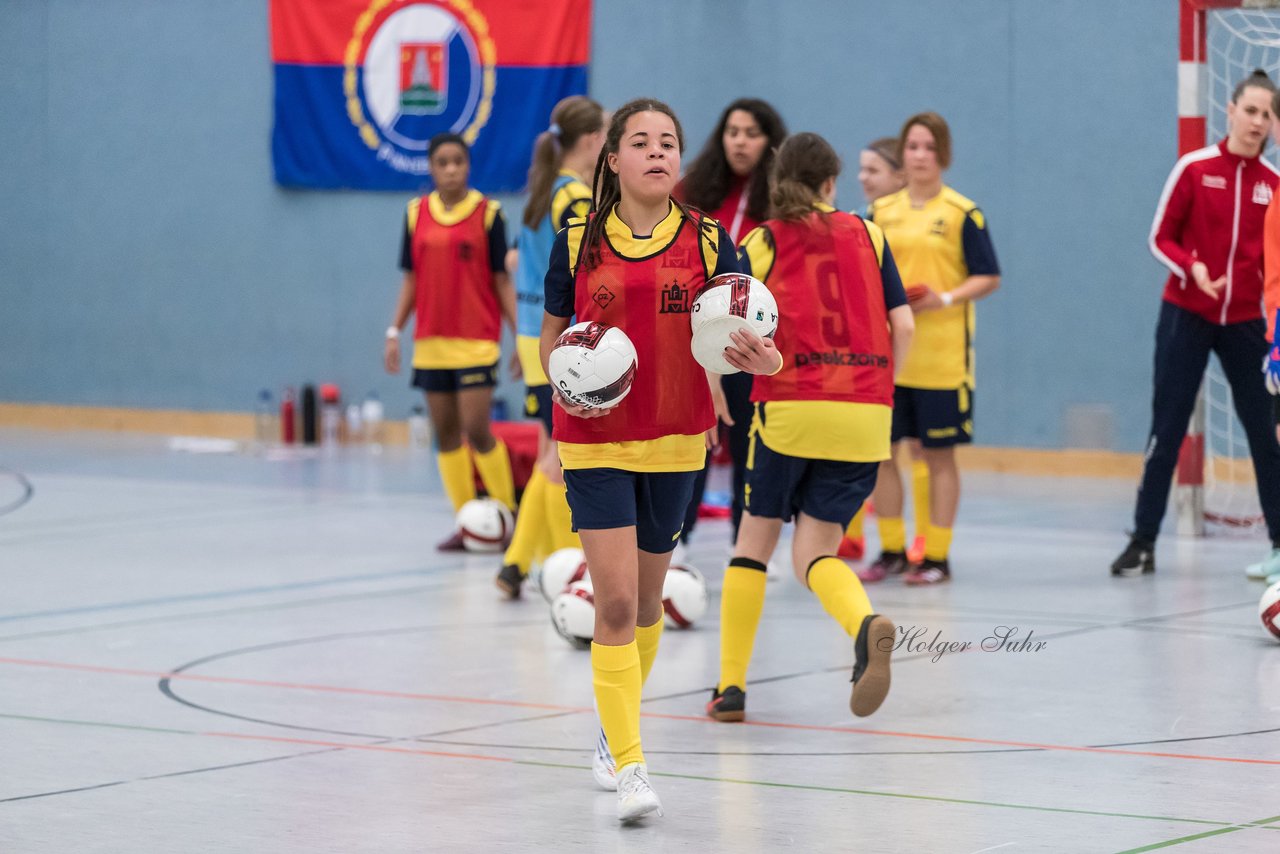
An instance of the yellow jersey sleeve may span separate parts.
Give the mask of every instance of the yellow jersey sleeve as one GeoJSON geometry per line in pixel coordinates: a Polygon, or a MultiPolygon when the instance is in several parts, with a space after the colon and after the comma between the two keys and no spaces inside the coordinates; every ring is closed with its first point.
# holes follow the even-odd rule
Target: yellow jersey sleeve
{"type": "Polygon", "coordinates": [[[745,272],[762,282],[766,282],[776,259],[776,253],[771,232],[767,227],[762,225],[749,232],[740,243],[739,255],[745,272]]]}
{"type": "Polygon", "coordinates": [[[408,202],[406,212],[407,231],[412,236],[416,231],[417,223],[422,201],[421,197],[416,197],[408,202]]]}
{"type": "Polygon", "coordinates": [[[559,189],[553,197],[550,210],[550,221],[556,229],[568,224],[566,220],[571,221],[576,218],[584,218],[589,210],[591,202],[591,190],[584,184],[576,180],[566,184],[559,189]]]}

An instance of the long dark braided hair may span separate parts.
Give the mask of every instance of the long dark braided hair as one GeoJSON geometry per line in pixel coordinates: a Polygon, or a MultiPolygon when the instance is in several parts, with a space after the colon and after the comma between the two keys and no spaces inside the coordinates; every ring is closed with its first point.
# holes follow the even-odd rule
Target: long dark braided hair
{"type": "MultiPolygon", "coordinates": [[[[660,101],[650,98],[639,98],[626,103],[613,113],[594,173],[592,215],[588,219],[584,236],[580,263],[588,270],[600,263],[600,248],[608,215],[621,199],[620,177],[608,166],[608,155],[618,152],[628,118],[642,112],[654,112],[664,114],[673,121],[680,153],[684,152],[684,136],[682,126],[671,107],[660,101]]],[[[704,217],[695,214],[694,210],[673,198],[672,201],[691,222],[696,223],[713,241],[715,237],[714,229],[704,217]]]]}

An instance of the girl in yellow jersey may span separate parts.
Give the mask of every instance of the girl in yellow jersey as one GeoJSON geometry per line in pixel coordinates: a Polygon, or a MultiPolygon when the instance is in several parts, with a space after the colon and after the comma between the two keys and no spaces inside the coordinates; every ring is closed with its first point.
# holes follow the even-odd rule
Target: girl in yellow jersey
{"type": "MultiPolygon", "coordinates": [[[[455,510],[475,496],[473,461],[490,496],[514,509],[513,479],[506,447],[490,431],[490,409],[496,376],[502,321],[514,325],[515,303],[513,287],[505,270],[505,226],[499,203],[468,187],[470,156],[466,142],[457,134],[443,133],[433,137],[428,146],[428,163],[436,190],[408,203],[401,247],[402,285],[386,337],[384,361],[387,372],[397,374],[401,367],[400,330],[411,314],[417,313],[413,353],[413,385],[424,391],[438,444],[437,460],[443,485],[455,510]]],[[[436,547],[444,551],[462,551],[461,535],[457,532],[436,547]]]]}
{"type": "Polygon", "coordinates": [[[554,236],[574,218],[585,217],[591,206],[591,190],[584,180],[594,166],[604,139],[604,111],[598,103],[584,96],[572,96],[557,103],[551,114],[551,126],[536,139],[529,175],[529,197],[522,220],[515,273],[517,308],[517,362],[526,384],[525,414],[539,421],[539,457],[522,496],[515,530],[495,583],[510,598],[516,598],[534,559],[557,549],[581,546],[572,528],[556,443],[550,439],[552,424],[551,388],[540,363],[539,348],[544,302],[544,282],[554,236]]]}
{"type": "Polygon", "coordinates": [[[859,575],[868,582],[906,571],[905,582],[912,585],[941,583],[950,579],[948,554],[961,489],[954,447],[973,441],[973,373],[974,303],[999,288],[1000,272],[983,214],[976,204],[943,183],[943,174],[951,162],[951,136],[944,118],[928,111],[911,117],[905,123],[898,140],[908,184],[903,190],[873,202],[868,217],[882,228],[893,249],[916,319],[916,337],[896,380],[892,439],[919,439],[929,476],[929,514],[923,561],[908,571],[902,515],[903,488],[895,460],[882,464],[874,499],[879,520],[883,551],[877,561],[859,575]]]}
{"type": "MultiPolygon", "coordinates": [[[[905,176],[899,160],[897,138],[884,137],[872,141],[859,154],[859,165],[858,180],[868,205],[880,198],[902,189],[905,185],[905,176]]],[[[850,523],[841,542],[838,556],[856,561],[862,559],[865,551],[864,520],[868,508],[864,505],[850,523]]],[[[913,476],[913,487],[920,483],[913,476]]],[[[919,468],[924,468],[922,460],[919,468]]],[[[918,487],[914,493],[919,494],[918,487]]]]}
{"type": "Polygon", "coordinates": [[[875,613],[858,577],[836,554],[844,529],[873,489],[880,461],[889,459],[895,365],[910,345],[914,321],[886,239],[878,226],[832,208],[840,160],[829,144],[815,133],[801,133],[787,139],[777,154],[771,193],[773,217],[745,237],[740,260],[743,270],[767,282],[782,307],[775,342],[784,359],[781,371],[755,380],[752,397],[756,407],[747,462],[745,510],[733,557],[725,573],[721,601],[721,665],[719,681],[705,710],[716,721],[740,721],[745,717],[746,675],[765,595],[765,570],[785,522],[796,519],[791,558],[795,573],[853,640],[855,659],[850,707],[856,716],[870,715],[881,705],[889,688],[889,661],[895,629],[891,621],[875,613]]]}

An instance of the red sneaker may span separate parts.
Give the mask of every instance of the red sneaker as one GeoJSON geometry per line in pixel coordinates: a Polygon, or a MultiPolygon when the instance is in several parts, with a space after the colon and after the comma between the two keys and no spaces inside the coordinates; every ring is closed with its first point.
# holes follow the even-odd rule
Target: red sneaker
{"type": "Polygon", "coordinates": [[[461,531],[454,531],[449,537],[437,544],[436,550],[440,552],[461,552],[466,550],[461,531]]]}
{"type": "Polygon", "coordinates": [[[908,561],[913,564],[919,564],[924,560],[925,544],[925,537],[917,534],[907,552],[908,561]]]}
{"type": "Polygon", "coordinates": [[[865,551],[865,537],[852,538],[845,536],[841,541],[837,554],[839,557],[851,560],[858,561],[864,557],[865,551]]]}

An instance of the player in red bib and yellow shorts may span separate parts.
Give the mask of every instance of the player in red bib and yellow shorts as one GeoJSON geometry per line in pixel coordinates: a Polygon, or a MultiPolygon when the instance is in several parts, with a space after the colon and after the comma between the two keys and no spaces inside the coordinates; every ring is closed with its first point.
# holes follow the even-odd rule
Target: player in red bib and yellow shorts
{"type": "Polygon", "coordinates": [[[772,186],[773,217],[745,238],[741,255],[742,269],[766,282],[782,309],[774,340],[784,359],[780,373],[756,378],[752,396],[756,408],[748,457],[744,514],[733,556],[725,573],[721,603],[721,668],[707,711],[714,720],[739,721],[745,717],[746,674],[765,597],[765,570],[786,521],[796,520],[791,559],[796,574],[853,640],[855,659],[850,707],[855,715],[866,716],[878,709],[889,690],[889,661],[896,629],[889,619],[875,613],[857,575],[836,555],[846,527],[874,488],[879,464],[889,458],[895,365],[908,349],[914,325],[905,292],[881,229],[855,215],[838,212],[831,206],[841,162],[832,147],[817,134],[801,133],[789,138],[777,153],[772,186]]]}
{"type": "MultiPolygon", "coordinates": [[[[679,173],[683,134],[671,109],[658,101],[636,100],[614,112],[595,173],[593,214],[557,234],[546,278],[541,353],[544,369],[554,343],[574,318],[620,327],[636,347],[638,368],[628,396],[615,409],[589,411],[571,405],[557,395],[553,437],[559,444],[574,526],[580,535],[593,584],[596,616],[591,656],[596,703],[614,768],[607,768],[607,751],[597,757],[596,778],[601,784],[618,790],[618,819],[628,822],[662,810],[648,779],[639,733],[641,689],[656,655],[663,624],[662,586],[698,470],[702,468],[716,416],[707,374],[692,357],[689,307],[693,294],[713,275],[738,271],[735,248],[719,223],[692,212],[671,198],[679,173]]],[[[777,369],[780,359],[771,343],[753,335],[736,343],[742,367],[756,374],[777,369]]]]}
{"type": "MultiPolygon", "coordinates": [[[[515,293],[505,269],[505,224],[499,203],[468,187],[469,151],[462,137],[446,132],[430,140],[427,158],[436,190],[408,203],[401,252],[403,284],[387,334],[384,359],[387,372],[399,373],[401,361],[399,333],[410,314],[416,314],[413,355],[413,386],[424,390],[437,443],[437,459],[442,482],[455,511],[475,495],[472,461],[489,495],[514,509],[514,485],[506,447],[490,431],[490,410],[500,351],[499,343],[504,319],[514,327],[515,293]]],[[[456,532],[437,547],[446,551],[462,550],[461,535],[456,532]]]]}

